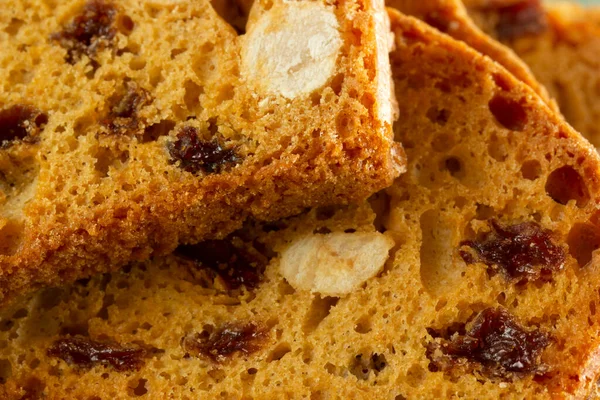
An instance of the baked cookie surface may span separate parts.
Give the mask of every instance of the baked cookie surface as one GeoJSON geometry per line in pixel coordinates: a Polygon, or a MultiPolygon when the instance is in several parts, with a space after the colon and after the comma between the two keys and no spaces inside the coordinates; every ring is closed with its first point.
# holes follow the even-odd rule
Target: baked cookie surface
{"type": "Polygon", "coordinates": [[[393,129],[408,151],[408,173],[362,206],[317,208],[297,217],[264,225],[250,224],[223,240],[181,247],[172,255],[61,288],[45,289],[2,311],[0,329],[0,373],[6,398],[107,398],[337,398],[426,399],[459,396],[468,399],[525,399],[583,397],[591,391],[597,376],[600,265],[594,250],[600,246],[598,215],[600,161],[594,149],[545,105],[533,91],[489,59],[412,18],[390,11],[397,48],[391,58],[401,116],[393,129]]]}
{"type": "Polygon", "coordinates": [[[7,2],[0,16],[0,219],[0,302],[43,285],[55,285],[117,268],[129,262],[172,251],[180,243],[223,237],[241,226],[245,219],[270,220],[296,214],[308,207],[361,200],[392,183],[405,166],[401,147],[393,142],[391,125],[396,109],[392,100],[388,56],[389,23],[382,2],[349,1],[335,6],[323,1],[275,2],[256,4],[246,32],[237,32],[214,9],[209,1],[109,0],[31,1],[7,2]]]}
{"type": "Polygon", "coordinates": [[[597,122],[600,117],[600,103],[598,93],[600,82],[600,63],[597,56],[600,50],[600,10],[593,7],[584,7],[571,3],[555,3],[543,4],[539,1],[495,1],[467,0],[466,3],[469,13],[477,24],[487,33],[513,49],[516,53],[531,69],[537,79],[547,87],[552,97],[556,99],[562,113],[570,124],[596,146],[600,146],[600,127],[597,122]]]}

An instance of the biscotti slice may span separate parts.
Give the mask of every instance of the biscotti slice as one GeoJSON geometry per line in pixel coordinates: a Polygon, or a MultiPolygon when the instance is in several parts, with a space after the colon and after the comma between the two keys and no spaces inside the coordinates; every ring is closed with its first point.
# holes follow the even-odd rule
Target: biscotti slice
{"type": "Polygon", "coordinates": [[[395,112],[389,68],[389,25],[382,1],[353,0],[337,4],[321,1],[273,1],[256,13],[241,36],[205,0],[151,1],[68,0],[64,1],[37,0],[8,2],[0,14],[0,140],[0,302],[43,285],[55,285],[117,268],[129,262],[172,251],[180,243],[222,237],[241,226],[244,219],[269,220],[296,214],[308,207],[357,201],[388,185],[403,169],[403,151],[392,139],[391,121],[395,112]]]}
{"type": "Polygon", "coordinates": [[[501,64],[518,78],[534,89],[551,108],[558,109],[556,103],[550,96],[546,88],[538,82],[527,65],[509,48],[488,36],[473,22],[461,0],[425,0],[421,1],[403,0],[387,0],[386,5],[406,14],[419,18],[440,31],[466,43],[470,46],[501,64]]]}
{"type": "Polygon", "coordinates": [[[415,20],[390,11],[397,44],[391,60],[402,118],[394,129],[407,146],[409,169],[394,185],[371,200],[375,214],[366,205],[341,208],[318,208],[294,218],[263,225],[251,224],[224,240],[180,247],[175,254],[63,287],[43,290],[0,312],[0,375],[5,398],[41,398],[254,399],[302,398],[355,399],[520,399],[585,398],[597,376],[600,282],[598,210],[600,161],[594,149],[557,116],[527,87],[490,59],[415,20]]]}
{"type": "Polygon", "coordinates": [[[592,7],[583,7],[570,3],[550,3],[543,6],[540,1],[528,0],[481,1],[469,0],[467,4],[474,19],[486,32],[512,48],[530,67],[538,80],[546,86],[553,97],[557,99],[561,111],[567,120],[571,124],[597,147],[600,146],[600,126],[598,122],[600,115],[600,56],[600,9],[592,7]]]}

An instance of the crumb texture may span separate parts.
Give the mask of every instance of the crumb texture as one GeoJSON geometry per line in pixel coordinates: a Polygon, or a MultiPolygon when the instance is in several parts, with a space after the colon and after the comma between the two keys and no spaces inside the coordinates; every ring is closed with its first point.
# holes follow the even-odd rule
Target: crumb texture
{"type": "Polygon", "coordinates": [[[0,196],[0,303],[40,286],[57,285],[170,252],[181,242],[191,244],[208,238],[218,240],[242,226],[244,219],[272,220],[300,213],[308,207],[361,201],[389,184],[405,169],[401,146],[394,143],[390,119],[382,119],[380,109],[390,109],[392,99],[378,100],[380,74],[376,59],[388,56],[375,49],[379,26],[375,17],[385,11],[379,6],[354,0],[335,5],[320,1],[258,3],[251,12],[249,4],[225,0],[138,1],[134,0],[29,0],[8,2],[0,14],[0,196]]]}
{"type": "Polygon", "coordinates": [[[600,147],[600,127],[597,122],[600,117],[600,61],[598,57],[600,53],[600,10],[596,7],[585,7],[567,3],[544,4],[538,0],[500,1],[470,0],[465,2],[475,22],[488,34],[513,49],[516,54],[525,61],[539,81],[547,87],[552,97],[556,99],[562,113],[570,124],[596,146],[600,147]]]}
{"type": "Polygon", "coordinates": [[[600,160],[594,149],[545,105],[532,90],[489,59],[416,20],[391,11],[391,17],[397,48],[391,57],[401,116],[394,129],[398,139],[406,144],[409,172],[361,206],[315,208],[295,217],[264,224],[253,223],[219,241],[181,247],[175,254],[132,265],[124,270],[29,295],[0,313],[0,389],[6,392],[4,398],[41,397],[49,398],[248,399],[303,398],[444,399],[459,395],[464,399],[528,399],[585,398],[594,388],[598,373],[595,361],[599,346],[600,266],[596,249],[600,248],[598,211],[600,160]],[[335,249],[351,248],[335,257],[335,264],[362,250],[352,242],[357,238],[369,238],[371,259],[388,258],[382,269],[346,296],[321,294],[294,287],[281,270],[289,249],[315,241],[335,249]],[[490,100],[499,94],[521,106],[525,115],[523,126],[500,123],[490,109],[490,100]],[[104,355],[107,349],[121,351],[139,361],[124,371],[101,359],[89,365],[90,353],[104,355]],[[553,173],[567,167],[580,177],[578,185],[559,196],[549,188],[569,174],[553,173]],[[47,351],[67,342],[69,348],[86,349],[82,364],[69,351],[64,358],[47,351]],[[473,250],[470,241],[483,251],[470,257],[460,253],[473,250]],[[505,237],[518,237],[517,245],[509,245],[505,237]]]}

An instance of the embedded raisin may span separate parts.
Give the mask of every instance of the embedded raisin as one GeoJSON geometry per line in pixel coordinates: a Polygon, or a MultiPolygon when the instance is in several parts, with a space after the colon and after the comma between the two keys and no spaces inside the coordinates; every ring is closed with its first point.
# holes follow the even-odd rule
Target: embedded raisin
{"type": "Polygon", "coordinates": [[[491,224],[491,231],[480,235],[476,240],[462,241],[460,245],[469,247],[473,250],[461,249],[460,253],[465,263],[472,264],[478,261],[486,264],[491,271],[501,271],[507,280],[521,282],[550,279],[553,272],[559,271],[563,268],[566,257],[564,248],[554,243],[551,231],[544,229],[534,222],[526,222],[514,225],[502,226],[492,219],[491,224]]]}
{"type": "Polygon", "coordinates": [[[521,131],[524,129],[527,122],[527,113],[523,106],[518,102],[498,92],[490,101],[488,105],[491,112],[499,123],[507,129],[515,131],[521,131]]]}
{"type": "Polygon", "coordinates": [[[114,343],[107,343],[95,341],[85,337],[78,336],[56,340],[52,346],[48,349],[48,355],[52,357],[57,357],[72,365],[85,369],[89,369],[97,365],[109,365],[118,371],[138,370],[142,366],[144,357],[146,353],[144,349],[136,347],[129,347],[114,343]]]}
{"type": "Polygon", "coordinates": [[[174,161],[179,161],[181,168],[189,172],[195,173],[201,170],[207,173],[217,173],[236,163],[240,160],[233,149],[224,149],[217,138],[210,141],[200,139],[196,128],[188,126],[181,128],[175,141],[170,143],[169,148],[170,154],[174,161]]]}
{"type": "Polygon", "coordinates": [[[431,361],[430,370],[447,370],[457,365],[468,363],[477,363],[483,365],[483,372],[491,376],[507,378],[511,375],[543,374],[547,368],[541,361],[540,357],[542,352],[550,343],[550,335],[537,329],[528,330],[523,326],[504,308],[487,308],[476,317],[468,331],[463,335],[456,334],[448,339],[442,339],[436,342],[428,348],[427,355],[431,361]],[[437,350],[441,351],[441,356],[437,350]]]}
{"type": "Polygon", "coordinates": [[[46,114],[31,106],[23,105],[16,105],[0,111],[0,143],[2,147],[6,147],[15,141],[21,140],[27,142],[35,142],[42,126],[48,122],[48,118],[46,114]]]}
{"type": "Polygon", "coordinates": [[[66,61],[71,64],[76,64],[85,54],[95,63],[95,57],[98,52],[109,46],[116,33],[114,23],[117,11],[113,5],[102,0],[90,0],[84,7],[82,13],[78,16],[60,32],[53,34],[51,38],[59,42],[61,46],[67,50],[66,61]]]}
{"type": "Polygon", "coordinates": [[[498,18],[495,28],[496,36],[501,40],[512,40],[523,36],[540,34],[546,31],[547,27],[547,22],[545,12],[540,0],[522,0],[511,4],[498,6],[487,10],[491,12],[495,12],[498,18]]]}
{"type": "Polygon", "coordinates": [[[262,272],[266,264],[266,260],[249,252],[244,249],[234,246],[231,241],[227,240],[209,240],[193,245],[186,245],[180,246],[177,250],[178,254],[188,258],[194,260],[199,267],[209,269],[216,273],[223,281],[229,290],[237,289],[243,285],[250,290],[256,288],[260,282],[262,277],[262,272]]]}
{"type": "Polygon", "coordinates": [[[216,362],[222,362],[235,353],[241,353],[244,355],[248,355],[259,350],[262,344],[266,339],[268,335],[267,329],[260,325],[253,323],[249,323],[244,325],[238,324],[228,324],[216,331],[209,334],[196,333],[183,338],[182,345],[187,352],[197,356],[204,356],[209,358],[216,362]]]}
{"type": "Polygon", "coordinates": [[[128,81],[125,84],[124,90],[109,99],[108,103],[109,112],[102,122],[109,132],[115,134],[125,134],[133,132],[139,128],[140,122],[137,116],[138,111],[149,102],[149,95],[144,89],[139,87],[135,82],[128,81]]]}

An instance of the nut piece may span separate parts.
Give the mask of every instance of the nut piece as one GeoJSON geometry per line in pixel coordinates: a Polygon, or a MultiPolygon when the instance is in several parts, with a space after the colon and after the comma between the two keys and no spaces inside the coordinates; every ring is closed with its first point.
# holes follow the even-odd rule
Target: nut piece
{"type": "Polygon", "coordinates": [[[243,73],[248,81],[253,82],[258,91],[270,94],[279,94],[291,100],[301,94],[307,94],[324,85],[334,73],[337,58],[342,42],[338,28],[338,22],[331,8],[319,2],[286,2],[276,4],[267,12],[259,16],[248,29],[242,51],[242,59],[243,73]]]}
{"type": "Polygon", "coordinates": [[[380,271],[389,256],[389,251],[394,245],[394,241],[389,237],[377,232],[368,233],[333,233],[325,235],[308,235],[296,241],[283,251],[280,264],[280,270],[285,279],[297,290],[308,290],[325,295],[338,296],[347,294],[354,290],[365,281],[374,276],[380,271]]]}

